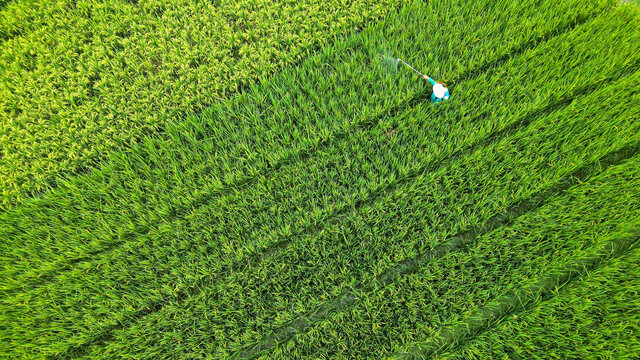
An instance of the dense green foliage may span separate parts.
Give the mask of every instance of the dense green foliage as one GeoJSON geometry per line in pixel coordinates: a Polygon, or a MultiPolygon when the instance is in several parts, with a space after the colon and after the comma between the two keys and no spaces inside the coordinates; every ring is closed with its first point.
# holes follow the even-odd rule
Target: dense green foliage
{"type": "Polygon", "coordinates": [[[0,204],[5,207],[36,191],[44,190],[62,174],[80,172],[115,149],[135,143],[140,136],[162,128],[171,119],[190,111],[198,111],[236,91],[251,81],[269,75],[279,68],[296,63],[314,46],[331,41],[336,35],[357,30],[365,21],[379,18],[390,11],[395,1],[277,1],[231,0],[217,1],[165,0],[127,1],[64,0],[60,1],[13,1],[0,11],[0,161],[0,204]]]}
{"type": "Polygon", "coordinates": [[[483,235],[467,245],[427,262],[413,272],[382,288],[369,292],[356,292],[357,301],[355,306],[334,314],[274,349],[263,357],[276,359],[306,356],[317,358],[378,358],[392,355],[396,350],[404,354],[407,344],[437,335],[438,330],[446,329],[460,316],[504,293],[527,283],[555,268],[562,268],[588,249],[607,240],[610,233],[629,224],[638,224],[640,204],[638,194],[640,156],[586,183],[571,189],[538,210],[531,212],[516,220],[514,224],[483,235]]]}
{"type": "MultiPolygon", "coordinates": [[[[198,114],[166,121],[163,135],[142,135],[135,146],[111,153],[96,171],[57,182],[59,187],[0,213],[0,354],[13,358],[247,358],[381,358],[389,356],[472,354],[484,355],[472,345],[492,341],[491,334],[464,333],[474,315],[496,302],[512,302],[509,293],[521,294],[547,277],[570,282],[555,271],[581,265],[581,259],[622,236],[620,231],[640,222],[640,61],[639,13],[610,1],[534,0],[495,2],[450,0],[409,4],[383,20],[330,45],[296,65],[246,87],[242,93],[208,107],[198,114]],[[454,100],[433,107],[428,101],[429,86],[402,69],[390,72],[379,61],[383,53],[395,53],[450,84],[454,100]]],[[[3,27],[5,42],[26,28],[33,32],[49,25],[30,19],[3,27]]],[[[42,18],[58,21],[47,5],[41,5],[42,18]]],[[[533,298],[516,311],[536,311],[533,298]]],[[[500,314],[486,313],[491,324],[504,320],[500,314]]],[[[19,1],[1,11],[15,11],[19,1]]]]}
{"type": "Polygon", "coordinates": [[[614,359],[637,358],[640,354],[640,281],[637,270],[640,265],[640,248],[635,248],[626,256],[609,261],[600,268],[586,275],[566,288],[559,289],[559,293],[546,301],[539,301],[527,310],[509,317],[501,324],[454,351],[440,355],[438,359],[525,359],[540,358],[555,359],[578,358],[607,358],[614,359]]]}
{"type": "MultiPolygon", "coordinates": [[[[490,149],[482,148],[472,155],[438,171],[429,171],[372,204],[366,206],[332,226],[324,225],[321,232],[294,238],[285,250],[275,252],[260,263],[231,275],[220,284],[216,278],[203,282],[208,285],[182,306],[167,305],[148,320],[130,329],[119,344],[110,345],[114,353],[126,357],[142,348],[151,356],[177,346],[173,340],[189,335],[193,343],[181,344],[181,351],[196,355],[220,351],[223,344],[233,349],[292,321],[327,301],[338,296],[350,287],[369,283],[394,263],[423,251],[425,236],[435,241],[484,220],[501,208],[529,194],[546,179],[551,183],[587,160],[622,146],[629,141],[637,141],[637,109],[628,110],[637,97],[632,95],[637,89],[638,76],[584,98],[551,119],[542,118],[538,126],[503,140],[490,149]],[[626,100],[609,110],[597,105],[573,119],[578,109],[588,108],[591,103],[599,104],[617,92],[626,100]],[[196,319],[204,316],[209,318],[198,330],[202,337],[191,333],[196,319]],[[560,135],[569,127],[574,136],[560,149],[560,135]],[[587,150],[582,148],[585,139],[598,138],[587,150]],[[558,139],[544,151],[544,140],[548,138],[558,139]],[[532,147],[524,156],[516,144],[532,147]],[[617,132],[609,129],[607,120],[618,124],[617,132]],[[590,118],[594,128],[590,129],[583,121],[590,118]],[[141,333],[146,340],[141,344],[135,340],[141,333]],[[299,294],[294,300],[288,296],[292,293],[299,294]],[[349,264],[358,264],[357,269],[351,269],[349,264]],[[547,130],[548,123],[557,126],[547,130]],[[178,328],[177,324],[184,326],[184,332],[178,328]],[[212,336],[217,340],[207,341],[212,336]]],[[[382,174],[396,168],[396,184],[411,174],[418,173],[446,148],[436,139],[450,131],[452,121],[443,121],[440,127],[420,116],[430,110],[420,106],[369,131],[352,135],[345,140],[351,147],[340,144],[334,148],[325,149],[324,156],[330,156],[327,165],[311,164],[313,170],[331,177],[333,189],[341,190],[346,182],[359,183],[359,172],[382,174]],[[348,169],[338,174],[330,169],[348,169]],[[407,159],[407,152],[416,154],[407,159]]],[[[182,233],[187,234],[199,233],[195,226],[212,215],[208,212],[192,220],[182,233]]],[[[326,193],[323,182],[314,180],[303,188],[307,191],[326,193]]],[[[293,169],[305,179],[315,175],[301,166],[293,169]]],[[[470,98],[479,99],[478,87],[472,87],[470,98]]],[[[271,188],[280,193],[287,187],[276,185],[271,188]]],[[[462,140],[467,129],[454,135],[462,140]]],[[[546,51],[541,48],[528,62],[546,51]]],[[[206,270],[220,266],[207,262],[206,270]]],[[[248,239],[261,238],[261,233],[257,232],[248,239]]],[[[507,67],[526,71],[527,67],[507,67]]],[[[385,186],[375,181],[374,188],[385,186]]],[[[208,252],[210,248],[203,247],[199,252],[208,252]]],[[[291,197],[284,191],[283,198],[291,197]]],[[[529,63],[535,69],[539,64],[529,63]]]]}
{"type": "MultiPolygon", "coordinates": [[[[498,56],[531,40],[566,26],[577,18],[597,13],[598,6],[576,8],[573,3],[567,2],[548,12],[545,21],[522,20],[542,17],[538,9],[524,6],[528,1],[510,8],[496,8],[491,11],[481,4],[471,8],[464,0],[450,3],[461,11],[452,13],[450,8],[435,4],[422,8],[419,4],[407,9],[387,25],[374,27],[357,36],[339,43],[294,69],[287,71],[228,104],[216,106],[202,116],[190,118],[183,122],[169,125],[167,139],[147,138],[138,146],[123,154],[117,154],[100,171],[64,184],[56,191],[0,216],[0,234],[8,240],[0,245],[8,261],[2,263],[8,281],[23,285],[22,276],[40,278],[46,269],[64,267],[67,260],[80,259],[138,236],[146,238],[149,231],[157,231],[158,225],[175,214],[187,216],[189,209],[215,200],[235,206],[246,201],[245,215],[218,213],[225,226],[216,236],[234,235],[230,228],[249,229],[255,216],[249,207],[254,206],[245,193],[233,194],[232,189],[249,180],[248,190],[270,177],[274,167],[279,167],[347,132],[357,126],[376,123],[377,115],[409,98],[419,102],[426,88],[412,77],[395,74],[385,77],[378,61],[381,51],[392,45],[401,53],[425,53],[426,43],[434,44],[424,26],[423,17],[432,12],[442,17],[452,14],[461,18],[447,22],[454,28],[467,19],[469,26],[458,30],[474,45],[450,48],[445,45],[451,40],[442,39],[438,72],[461,78],[472,69],[492,60],[485,54],[491,50],[498,56]],[[488,17],[512,23],[505,27],[502,21],[482,27],[488,17]],[[396,33],[401,26],[403,33],[396,39],[396,33]]],[[[484,83],[482,78],[469,86],[459,87],[491,98],[494,94],[480,91],[484,83]]],[[[621,58],[635,48],[632,39],[620,44],[621,58]]],[[[256,224],[268,224],[283,215],[276,215],[269,221],[257,218],[256,224]]],[[[587,68],[581,75],[585,84],[592,79],[587,68]]],[[[503,116],[512,115],[513,110],[504,107],[503,116]]],[[[449,115],[454,120],[467,110],[449,115]]],[[[263,191],[254,198],[269,199],[263,191]]],[[[613,60],[602,67],[620,65],[613,60]]],[[[469,100],[470,107],[480,108],[469,100]]],[[[286,218],[282,221],[291,225],[291,220],[286,218]]],[[[459,141],[452,135],[449,141],[459,141]]],[[[293,203],[302,203],[292,198],[293,203]]]]}

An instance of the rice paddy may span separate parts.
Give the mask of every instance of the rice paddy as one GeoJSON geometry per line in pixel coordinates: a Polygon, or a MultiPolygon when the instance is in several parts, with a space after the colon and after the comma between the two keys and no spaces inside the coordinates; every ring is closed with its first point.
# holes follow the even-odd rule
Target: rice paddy
{"type": "Polygon", "coordinates": [[[631,358],[639,355],[638,241],[640,221],[640,8],[615,1],[539,0],[498,1],[272,2],[252,1],[93,1],[55,2],[16,0],[1,5],[2,99],[2,158],[3,206],[0,221],[0,358],[240,359],[356,359],[631,358]],[[448,84],[453,98],[437,105],[430,103],[430,85],[402,67],[391,71],[380,60],[392,53],[448,84]]]}

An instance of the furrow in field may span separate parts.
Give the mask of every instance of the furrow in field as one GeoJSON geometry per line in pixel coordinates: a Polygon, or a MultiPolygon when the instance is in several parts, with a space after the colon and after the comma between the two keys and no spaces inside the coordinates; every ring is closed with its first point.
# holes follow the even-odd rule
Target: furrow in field
{"type": "Polygon", "coordinates": [[[632,358],[640,355],[640,295],[640,281],[636,270],[640,265],[640,248],[636,244],[635,249],[631,249],[628,254],[607,261],[602,267],[581,276],[578,282],[551,291],[548,299],[537,296],[529,308],[510,316],[504,316],[491,323],[491,329],[444,353],[435,355],[433,359],[470,359],[505,358],[632,358]]]}
{"type": "Polygon", "coordinates": [[[414,346],[405,353],[397,354],[396,358],[430,358],[437,355],[442,351],[459,345],[489,330],[504,318],[516,315],[532,307],[534,303],[542,298],[548,297],[560,287],[564,286],[579,277],[597,269],[604,261],[623,255],[640,241],[640,228],[636,225],[613,235],[613,239],[606,241],[590,251],[590,253],[558,268],[550,270],[549,274],[542,275],[536,282],[505,294],[472,313],[468,318],[458,320],[447,326],[446,330],[425,342],[414,346]]]}
{"type": "MultiPolygon", "coordinates": [[[[309,357],[318,358],[385,358],[414,344],[446,331],[453,320],[470,315],[478,308],[538,279],[553,270],[567,267],[595,248],[607,243],[611,234],[638,223],[640,204],[639,192],[640,158],[636,157],[608,169],[603,173],[556,196],[543,206],[515,220],[513,224],[482,235],[471,244],[433,259],[411,273],[386,286],[377,288],[370,292],[358,292],[356,305],[341,312],[332,314],[303,333],[297,334],[287,341],[279,343],[267,353],[259,354],[261,358],[279,359],[309,357]]],[[[195,332],[207,326],[208,321],[203,320],[200,327],[192,325],[195,332]]],[[[178,322],[177,318],[164,318],[165,323],[178,322]]]]}
{"type": "MultiPolygon", "coordinates": [[[[126,329],[116,331],[115,340],[105,347],[96,346],[89,354],[107,353],[125,357],[167,353],[171,349],[195,357],[212,354],[223,358],[251,343],[260,342],[262,335],[275,331],[348,291],[376,280],[395,264],[434,248],[442,241],[471,226],[487,221],[498,212],[540,190],[557,183],[585,165],[640,139],[636,134],[639,124],[633,121],[639,114],[628,105],[637,100],[631,94],[637,92],[637,76],[585,97],[566,109],[554,112],[523,131],[455,161],[437,170],[415,175],[417,179],[395,189],[374,203],[363,206],[317,234],[295,239],[285,248],[256,264],[238,269],[223,281],[212,281],[199,284],[195,296],[185,299],[166,298],[162,309],[126,329]],[[602,105],[583,110],[586,104],[599,103],[614,92],[627,100],[608,109],[602,105]],[[178,345],[169,339],[174,337],[191,339],[178,345]],[[569,139],[564,131],[568,128],[575,129],[569,139]],[[585,139],[593,139],[591,143],[585,147],[585,139]],[[612,124],[618,126],[617,130],[610,129],[612,124]],[[575,117],[591,119],[586,122],[575,117]]],[[[398,130],[398,135],[424,139],[418,121],[410,127],[398,130]]],[[[417,110],[406,117],[415,118],[421,111],[417,110]]]]}
{"type": "MultiPolygon", "coordinates": [[[[212,217],[219,213],[219,204],[212,204],[209,208],[199,209],[185,220],[167,224],[144,245],[134,243],[124,254],[79,268],[43,288],[7,299],[5,304],[21,304],[7,311],[7,316],[13,316],[17,327],[40,334],[33,337],[46,344],[54,337],[66,338],[64,331],[73,331],[74,337],[67,343],[57,342],[51,350],[42,345],[27,345],[42,351],[57,351],[61,348],[83,346],[93,341],[99,341],[110,331],[134,320],[138,317],[162,307],[169,297],[179,302],[194,289],[215,277],[224,267],[234,263],[242,254],[249,255],[261,247],[292,235],[289,228],[277,229],[266,235],[261,230],[246,235],[242,226],[235,226],[241,239],[223,237],[234,225],[224,221],[262,214],[268,218],[275,214],[274,220],[286,212],[269,213],[263,209],[230,217],[222,216],[219,221],[212,221],[212,217]],[[55,323],[59,333],[54,334],[45,327],[55,323]],[[69,309],[66,316],[60,316],[59,309],[69,309]],[[47,310],[53,302],[57,302],[55,311],[47,310]],[[126,309],[119,313],[109,309],[126,309]],[[46,298],[47,302],[39,302],[38,298],[46,298]],[[81,292],[76,283],[85,287],[81,292]],[[76,313],[78,319],[68,315],[76,313]]],[[[465,147],[468,142],[474,143],[478,132],[488,137],[490,130],[503,128],[511,122],[514,114],[502,100],[488,96],[487,103],[494,104],[495,116],[480,124],[455,121],[460,114],[446,112],[442,108],[443,121],[431,123],[426,121],[424,107],[410,110],[411,114],[420,114],[414,118],[406,114],[397,121],[390,119],[386,126],[354,134],[354,139],[345,139],[344,143],[319,159],[321,166],[314,165],[307,159],[290,171],[297,176],[286,176],[274,182],[259,182],[279,196],[290,190],[293,195],[284,197],[298,202],[300,196],[311,196],[295,186],[309,190],[329,184],[339,192],[338,183],[353,184],[355,179],[364,174],[365,185],[372,181],[368,174],[371,169],[389,174],[390,178],[411,176],[417,164],[422,166],[446,151],[453,151],[446,144],[465,147]],[[288,182],[306,172],[313,175],[301,177],[314,182],[297,184],[288,182]],[[407,155],[407,145],[417,147],[417,155],[407,155]],[[389,149],[387,158],[379,157],[378,151],[385,147],[389,149]],[[349,169],[343,173],[330,173],[335,169],[349,169]],[[360,154],[352,159],[343,157],[349,154],[360,154]],[[417,127],[423,132],[414,132],[413,127],[417,127]],[[337,177],[345,180],[330,182],[337,177]],[[335,166],[336,159],[343,164],[335,166]]],[[[519,60],[529,64],[529,71],[542,71],[539,65],[550,59],[540,59],[539,53],[533,52],[519,60]]],[[[483,98],[481,86],[469,86],[469,96],[476,101],[459,104],[463,110],[471,111],[477,100],[483,98]]],[[[591,74],[570,73],[562,80],[573,79],[577,84],[591,79],[591,74]]],[[[519,102],[521,112],[540,105],[534,101],[526,106],[524,102],[519,102]]],[[[541,77],[539,82],[557,90],[559,85],[541,77]]],[[[578,36],[591,38],[593,34],[586,27],[578,36]]],[[[322,224],[324,204],[319,209],[318,224],[322,224]]],[[[625,68],[611,66],[610,71],[619,72],[625,68]]],[[[22,337],[13,330],[7,330],[11,336],[22,337]]],[[[246,197],[247,193],[240,193],[239,201],[246,197]]],[[[519,91],[503,94],[507,98],[519,91]]],[[[265,196],[258,192],[257,199],[265,196]]],[[[536,101],[550,100],[541,97],[536,101]]],[[[548,44],[556,49],[558,44],[548,44]]],[[[497,74],[495,80],[503,77],[497,74]]]]}
{"type": "MultiPolygon", "coordinates": [[[[400,53],[414,54],[425,48],[427,40],[437,51],[438,61],[430,67],[436,73],[453,73],[464,64],[468,70],[475,64],[486,64],[488,48],[502,55],[511,48],[527,51],[518,45],[533,39],[539,40],[558,29],[564,31],[598,12],[602,5],[563,11],[559,9],[543,13],[528,6],[488,9],[483,5],[455,4],[461,8],[447,24],[458,27],[468,46],[450,48],[444,40],[427,39],[422,32],[425,23],[413,15],[434,13],[439,17],[451,12],[437,5],[407,9],[392,21],[374,27],[331,48],[306,62],[299,68],[289,70],[227,104],[218,104],[201,117],[193,117],[168,127],[169,140],[149,138],[133,150],[118,156],[101,172],[77,179],[45,198],[20,207],[2,218],[4,243],[3,272],[9,283],[2,288],[20,287],[23,280],[45,278],[42,273],[73,268],[73,263],[141,236],[175,214],[215,199],[222,192],[230,192],[249,178],[254,184],[268,168],[281,168],[280,161],[287,163],[297,159],[296,154],[315,153],[336,130],[348,135],[354,125],[408,99],[418,102],[425,89],[424,84],[407,74],[384,75],[377,62],[383,47],[393,47],[400,53]],[[486,27],[478,26],[486,16],[501,20],[486,27]],[[539,25],[523,19],[544,16],[550,17],[539,25]],[[392,36],[402,36],[403,41],[398,43],[388,39],[392,36]]],[[[424,54],[432,61],[434,54],[424,54]]],[[[467,70],[464,74],[479,73],[467,70]]]]}
{"type": "Polygon", "coordinates": [[[352,305],[357,299],[356,294],[368,288],[384,286],[396,278],[421,266],[432,259],[443,255],[448,252],[464,246],[472,239],[483,233],[507,224],[515,218],[541,205],[547,197],[557,192],[563,191],[571,185],[581,181],[588,175],[601,170],[603,166],[608,166],[637,153],[639,144],[634,144],[609,154],[596,162],[577,170],[564,181],[529,198],[522,200],[506,209],[506,210],[491,217],[487,221],[455,235],[439,244],[426,254],[422,254],[415,257],[404,260],[384,273],[372,284],[356,290],[349,289],[347,293],[314,309],[307,314],[276,330],[274,334],[257,344],[253,345],[236,355],[240,358],[250,357],[271,346],[292,336],[334,312],[352,305]]]}

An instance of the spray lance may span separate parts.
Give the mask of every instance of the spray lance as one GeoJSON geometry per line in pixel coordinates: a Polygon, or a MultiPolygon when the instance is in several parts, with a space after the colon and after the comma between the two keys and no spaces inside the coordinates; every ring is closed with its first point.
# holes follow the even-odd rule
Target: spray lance
{"type": "Polygon", "coordinates": [[[424,74],[419,71],[401,59],[398,58],[397,61],[402,63],[409,68],[426,80],[432,85],[433,89],[431,96],[431,102],[435,103],[447,100],[449,100],[450,96],[449,91],[446,87],[446,84],[440,82],[436,82],[435,80],[424,74]]]}

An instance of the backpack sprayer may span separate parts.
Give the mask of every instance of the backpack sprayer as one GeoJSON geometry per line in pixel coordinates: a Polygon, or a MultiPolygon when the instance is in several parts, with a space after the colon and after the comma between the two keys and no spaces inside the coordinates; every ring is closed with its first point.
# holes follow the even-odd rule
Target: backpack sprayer
{"type": "Polygon", "coordinates": [[[387,61],[391,61],[396,63],[401,63],[412,70],[426,80],[432,85],[433,89],[431,96],[431,100],[434,104],[442,101],[449,100],[450,96],[449,90],[447,89],[446,84],[440,82],[436,82],[435,80],[424,74],[419,71],[401,59],[397,58],[398,59],[387,59],[387,61]]]}

